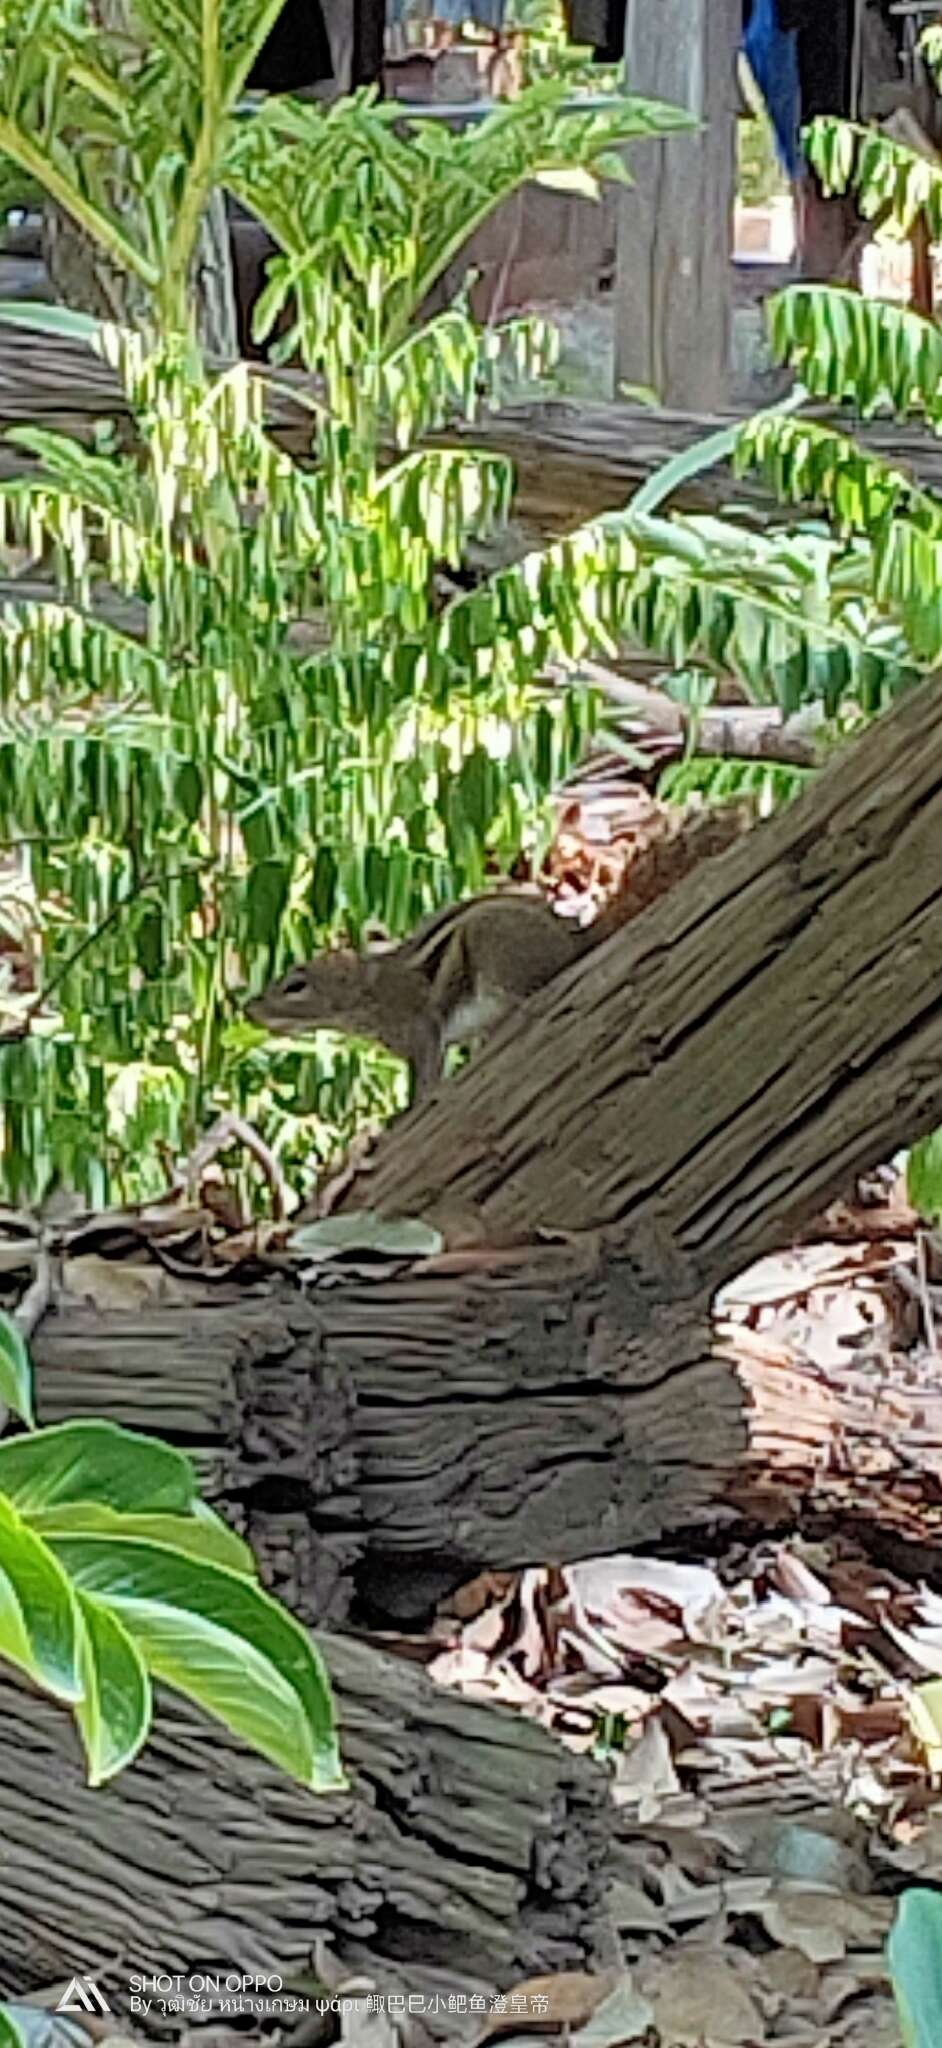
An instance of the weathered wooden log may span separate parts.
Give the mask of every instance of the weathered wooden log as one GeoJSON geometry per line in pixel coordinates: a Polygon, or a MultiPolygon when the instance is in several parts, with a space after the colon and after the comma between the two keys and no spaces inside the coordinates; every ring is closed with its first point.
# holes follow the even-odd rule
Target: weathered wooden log
{"type": "Polygon", "coordinates": [[[610,1816],[603,1774],[520,1717],[440,1691],[419,1668],[352,1641],[320,1637],[338,1701],[350,1793],[318,1797],[301,1790],[179,1699],[160,1693],[152,1741],[131,1768],[104,1790],[89,1790],[67,1712],[4,1678],[0,1688],[0,1990],[13,1997],[85,1972],[99,1984],[114,2010],[128,2012],[131,1974],[223,1969],[289,1978],[309,1971],[321,1939],[341,1965],[370,1975],[382,1992],[493,1991],[538,1972],[608,1960],[606,1908],[610,1816]]]}
{"type": "Polygon", "coordinates": [[[106,1314],[64,1303],[35,1333],[39,1416],[44,1423],[82,1415],[104,1415],[179,1443],[194,1453],[209,1497],[245,1529],[268,1585],[306,1622],[328,1624],[354,1615],[378,1626],[424,1620],[438,1596],[485,1566],[572,1558],[640,1543],[709,1515],[746,1447],[739,1390],[725,1362],[711,1357],[707,1299],[657,1309],[628,1260],[609,1265],[590,1244],[569,1251],[552,1249],[443,1262],[398,1279],[336,1283],[307,1299],[287,1293],[106,1314]]]}
{"type": "Polygon", "coordinates": [[[831,765],[801,799],[694,874],[646,914],[553,982],[499,1031],[468,1069],[385,1135],[368,1175],[353,1183],[341,1206],[367,1205],[403,1215],[473,1216],[481,1243],[513,1242],[539,1229],[604,1233],[628,1264],[638,1296],[662,1308],[716,1286],[826,1206],[854,1174],[942,1122],[942,866],[937,853],[942,801],[942,697],[933,681],[911,694],[831,765]]]}
{"type": "Polygon", "coordinates": [[[644,1292],[629,1260],[573,1249],[438,1260],[376,1283],[339,1277],[306,1300],[286,1288],[208,1301],[206,1293],[145,1311],[100,1311],[63,1302],[34,1336],[40,1421],[101,1414],[177,1442],[194,1454],[207,1495],[251,1540],[265,1583],[305,1621],[320,1625],[356,1620],[378,1628],[425,1623],[438,1597],[480,1570],[636,1548],[738,1516],[781,1526],[802,1516],[858,1521],[885,1537],[923,1544],[938,1525],[938,1477],[942,1464],[942,1402],[929,1364],[853,1359],[830,1373],[748,1331],[711,1330],[708,1293],[668,1299],[682,1268],[665,1240],[661,1287],[644,1292]]]}

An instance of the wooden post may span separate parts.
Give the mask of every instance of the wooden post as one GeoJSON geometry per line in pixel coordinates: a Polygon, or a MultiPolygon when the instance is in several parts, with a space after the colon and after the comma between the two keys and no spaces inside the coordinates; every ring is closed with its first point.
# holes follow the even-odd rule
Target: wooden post
{"type": "Polygon", "coordinates": [[[680,410],[717,411],[728,403],[732,313],[731,239],[735,183],[736,54],[741,34],[741,0],[628,0],[625,43],[628,89],[686,107],[704,124],[702,130],[632,152],[630,167],[636,184],[619,196],[615,370],[616,396],[623,385],[652,387],[664,405],[680,410]]]}

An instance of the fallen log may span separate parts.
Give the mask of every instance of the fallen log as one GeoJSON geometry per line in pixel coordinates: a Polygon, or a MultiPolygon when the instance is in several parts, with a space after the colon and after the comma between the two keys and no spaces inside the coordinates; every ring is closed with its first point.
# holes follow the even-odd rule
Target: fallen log
{"type": "MultiPolygon", "coordinates": [[[[603,1773],[520,1717],[437,1690],[417,1667],[349,1640],[321,1637],[338,1704],[351,1791],[321,1798],[303,1791],[173,1695],[159,1694],[152,1740],[131,1768],[103,1791],[88,1788],[67,1712],[6,1678],[0,1683],[0,1992],[9,1998],[88,1973],[117,2012],[129,2013],[132,1975],[207,1971],[310,1976],[321,1943],[341,1968],[370,1976],[381,1992],[491,1994],[532,1974],[611,1961],[606,1905],[611,1822],[603,1773]]],[[[156,2013],[134,2017],[134,2031],[167,2032],[156,2013]]],[[[431,2033],[454,2031],[455,2019],[426,2017],[431,2033]]]]}
{"type": "Polygon", "coordinates": [[[305,1300],[286,1291],[219,1302],[184,1297],[166,1308],[105,1313],[64,1301],[33,1337],[40,1421],[101,1414],[180,1444],[194,1454],[207,1495],[245,1531],[267,1583],[304,1621],[324,1625],[354,1617],[380,1627],[424,1620],[440,1595],[482,1568],[630,1547],[709,1515],[746,1446],[737,1385],[724,1361],[712,1358],[707,1301],[667,1307],[653,1322],[627,1262],[609,1264],[588,1246],[455,1261],[380,1282],[336,1283],[305,1300]],[[664,1378],[664,1353],[669,1351],[676,1379],[664,1378]],[[698,1407],[695,1441],[687,1401],[698,1407]]]}
{"type": "MultiPolygon", "coordinates": [[[[457,1250],[383,1280],[337,1273],[303,1298],[281,1281],[241,1296],[233,1283],[134,1310],[82,1310],[61,1299],[35,1335],[40,1420],[97,1411],[186,1443],[199,1454],[209,1493],[249,1532],[270,1583],[305,1617],[320,1605],[371,1622],[425,1614],[438,1593],[477,1567],[619,1549],[737,1514],[837,1508],[907,1534],[901,1507],[937,1495],[942,1412],[915,1374],[823,1376],[711,1345],[709,1302],[720,1281],[787,1236],[860,1169],[942,1120],[942,869],[938,860],[942,701],[932,685],[913,694],[824,773],[809,796],[702,871],[533,1002],[460,1077],[386,1135],[369,1174],[345,1204],[440,1217],[457,1250]]],[[[87,1930],[147,1965],[198,1968],[214,1945],[246,1967],[299,1967],[316,1928],[327,1928],[343,1961],[423,1985],[429,1965],[453,1986],[478,1968],[491,1984],[599,1954],[604,1941],[605,1823],[595,1820],[595,1783],[525,1726],[430,1692],[418,1672],[367,1647],[326,1639],[356,1781],[349,1810],[305,1803],[232,1747],[172,1706],[151,1754],[105,1796],[84,1794],[58,1713],[8,1687],[0,1695],[0,1794],[7,1859],[0,1873],[0,1929],[18,1988],[100,1964],[87,1930]],[[156,1818],[168,1813],[183,1859],[174,1863],[156,1818]]]]}
{"type": "Polygon", "coordinates": [[[472,1217],[480,1244],[514,1243],[542,1230],[599,1233],[630,1269],[638,1300],[660,1308],[715,1288],[818,1213],[861,1171],[942,1123],[942,867],[937,854],[942,801],[942,698],[934,681],[913,692],[842,754],[798,801],[699,869],[648,912],[553,982],[502,1027],[466,1070],[385,1135],[367,1173],[354,1181],[339,1207],[439,1217],[452,1242],[463,1217],[472,1217]]]}
{"type": "MultiPolygon", "coordinates": [[[[550,400],[513,405],[440,438],[507,456],[514,464],[517,482],[514,515],[518,545],[534,544],[622,504],[667,459],[688,449],[725,422],[713,416],[663,412],[624,403],[592,404],[550,400]]],[[[101,421],[110,419],[128,437],[131,425],[122,392],[112,371],[86,348],[68,338],[0,327],[0,428],[29,423],[90,440],[101,421]]],[[[273,373],[260,364],[252,368],[266,380],[268,422],[274,439],[299,461],[308,458],[311,446],[311,412],[304,399],[312,380],[290,368],[273,373]]],[[[855,427],[866,447],[911,470],[923,488],[942,489],[942,450],[936,437],[912,424],[866,421],[855,427]]],[[[732,499],[770,513],[775,502],[756,478],[733,479],[727,465],[720,465],[685,484],[673,501],[687,509],[713,510],[732,499]]],[[[20,473],[30,464],[22,452],[0,448],[0,477],[20,473]]]]}

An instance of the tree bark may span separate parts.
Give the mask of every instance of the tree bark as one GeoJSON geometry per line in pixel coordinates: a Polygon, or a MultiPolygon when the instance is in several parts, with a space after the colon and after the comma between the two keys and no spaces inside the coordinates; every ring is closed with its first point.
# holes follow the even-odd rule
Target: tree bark
{"type": "MultiPolygon", "coordinates": [[[[810,794],[696,874],[547,989],[423,1109],[400,1119],[340,1206],[437,1218],[454,1250],[411,1275],[371,1282],[335,1274],[305,1300],[229,1300],[229,1307],[100,1320],[64,1307],[36,1337],[41,1420],[98,1411],[200,1448],[215,1497],[240,1504],[270,1580],[306,1618],[421,1619],[443,1590],[480,1568],[629,1547],[729,1511],[740,1482],[762,1472],[740,1380],[711,1345],[709,1302],[718,1285],[814,1216],[860,1171],[942,1121],[942,870],[937,855],[942,777],[942,699],[933,684],[913,693],[821,775],[810,794]]],[[[894,1471],[870,1475],[862,1456],[863,1500],[897,1484],[894,1471]]],[[[813,1495],[814,1461],[799,1490],[813,1495]]]]}
{"type": "Polygon", "coordinates": [[[355,1184],[342,1205],[426,1216],[472,1213],[483,1244],[514,1241],[539,1229],[606,1233],[654,1301],[680,1300],[717,1285],[823,1208],[853,1174],[942,1122],[942,869],[937,854],[942,795],[942,699],[934,680],[908,695],[825,771],[805,796],[692,877],[642,918],[555,981],[500,1031],[467,1070],[386,1135],[365,1184],[355,1184]]]}
{"type": "Polygon", "coordinates": [[[656,151],[631,154],[632,188],[620,193],[616,277],[616,394],[622,385],[653,387],[664,406],[705,410],[727,403],[732,327],[732,223],[735,182],[736,55],[742,31],[741,0],[657,0],[628,0],[625,37],[625,72],[632,91],[684,107],[702,124],[698,132],[668,138],[656,151]]]}
{"type": "MultiPolygon", "coordinates": [[[[549,990],[428,1107],[401,1120],[348,1205],[473,1219],[480,1245],[374,1281],[337,1272],[305,1299],[279,1288],[198,1290],[164,1306],[100,1314],[62,1302],[34,1336],[41,1422],[93,1411],[189,1445],[209,1493],[249,1534],[270,1584],[301,1615],[420,1616],[447,1585],[476,1567],[610,1551],[734,1513],[793,1515],[796,1505],[861,1516],[909,1539],[905,1508],[937,1472],[942,1416],[932,1383],[889,1372],[880,1388],[853,1366],[833,1382],[755,1349],[747,1364],[710,1345],[709,1302],[718,1282],[809,1218],[854,1172],[942,1119],[942,867],[939,862],[942,700],[934,685],[912,694],[821,776],[812,794],[691,880],[549,990]]],[[[130,1968],[303,1968],[316,1928],[327,1929],[343,1962],[368,1968],[385,1988],[479,1978],[491,1985],[601,1955],[608,1934],[601,1899],[609,1852],[594,1779],[525,1724],[431,1691],[416,1671],[365,1646],[325,1639],[356,1782],[349,1801],[310,1802],[174,1703],[166,1709],[151,1751],[104,1796],[81,1787],[64,1715],[11,1685],[0,1688],[0,1929],[11,1991],[127,1956],[130,1968]]],[[[128,1236],[103,1217],[88,1233],[113,1261],[128,1236]]]]}
{"type": "MultiPolygon", "coordinates": [[[[344,1968],[372,1976],[380,1992],[495,1991],[536,1973],[609,1961],[605,1893],[612,1822],[603,1775],[521,1717],[441,1691],[416,1667],[353,1641],[320,1637],[338,1704],[350,1793],[318,1797],[297,1787],[177,1697],[159,1692],[152,1739],[132,1767],[104,1790],[88,1788],[68,1712],[4,1677],[0,1685],[0,1929],[4,1996],[15,1997],[80,1973],[92,1975],[116,2012],[128,2013],[131,1974],[219,1970],[291,1976],[311,1970],[320,1940],[344,1968]]],[[[156,2013],[133,2017],[134,2032],[167,2032],[156,2013]]],[[[432,2033],[454,2031],[453,2020],[429,2024],[432,2033]]]]}
{"type": "Polygon", "coordinates": [[[194,1455],[208,1499],[244,1530],[268,1587],[309,1624],[423,1625],[441,1596],[485,1567],[570,1559],[653,1541],[664,1531],[711,1519],[747,1449],[741,1390],[724,1359],[712,1356],[708,1298],[670,1300],[666,1268],[663,1307],[652,1302],[632,1261],[608,1261],[590,1244],[440,1261],[405,1277],[330,1285],[306,1300],[291,1292],[208,1302],[196,1291],[177,1306],[101,1314],[67,1301],[41,1324],[33,1340],[41,1423],[98,1414],[178,1443],[194,1455]]]}

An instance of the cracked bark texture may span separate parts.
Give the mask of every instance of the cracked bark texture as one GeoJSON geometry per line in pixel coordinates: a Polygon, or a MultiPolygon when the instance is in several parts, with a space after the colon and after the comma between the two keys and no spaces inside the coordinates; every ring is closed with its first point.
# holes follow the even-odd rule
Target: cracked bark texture
{"type": "MultiPolygon", "coordinates": [[[[321,1637],[338,1704],[351,1791],[322,1797],[303,1791],[171,1694],[158,1693],[153,1739],[132,1767],[104,1789],[89,1789],[68,1713],[13,1681],[0,1680],[0,1923],[4,1995],[15,1997],[84,1972],[94,1977],[116,2012],[128,2013],[131,1974],[224,1969],[290,1978],[311,1969],[320,1938],[343,1969],[370,1974],[382,1991],[494,1990],[534,1973],[611,1960],[605,1906],[611,1821],[602,1773],[517,1716],[440,1692],[418,1669],[353,1641],[321,1637]]],[[[135,2032],[167,2033],[174,2025],[154,2014],[132,2018],[135,2032]]]]}

